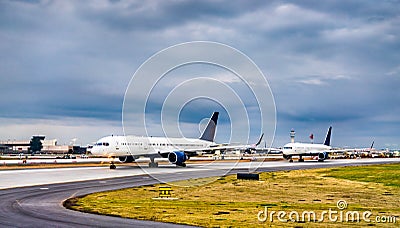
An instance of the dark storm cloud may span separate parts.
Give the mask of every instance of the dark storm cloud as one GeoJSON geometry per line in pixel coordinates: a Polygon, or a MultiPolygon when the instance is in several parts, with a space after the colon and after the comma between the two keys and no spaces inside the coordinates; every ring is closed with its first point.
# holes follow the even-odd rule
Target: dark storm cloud
{"type": "Polygon", "coordinates": [[[263,3],[259,1],[241,2],[238,4],[227,4],[223,1],[148,1],[144,2],[136,1],[116,1],[106,7],[84,7],[78,10],[80,16],[89,21],[93,21],[112,29],[124,31],[129,30],[146,30],[144,31],[158,30],[169,27],[173,27],[194,21],[207,21],[220,18],[231,18],[248,11],[256,9],[263,3]]]}

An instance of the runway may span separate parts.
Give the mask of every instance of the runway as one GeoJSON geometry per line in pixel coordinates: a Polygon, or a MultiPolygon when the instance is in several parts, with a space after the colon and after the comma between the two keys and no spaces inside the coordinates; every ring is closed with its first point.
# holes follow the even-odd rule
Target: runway
{"type": "MultiPolygon", "coordinates": [[[[0,190],[0,227],[7,227],[114,227],[183,227],[179,225],[127,219],[89,214],[69,210],[62,207],[62,202],[70,197],[83,195],[95,192],[159,183],[185,179],[212,176],[218,176],[226,174],[248,171],[249,163],[238,163],[233,170],[231,163],[223,162],[215,162],[210,165],[204,166],[197,164],[193,164],[186,168],[175,168],[168,166],[161,168],[148,168],[142,169],[138,167],[120,167],[116,170],[110,170],[106,167],[94,168],[84,168],[29,170],[14,170],[0,171],[0,181],[7,180],[7,183],[2,183],[3,190],[0,190]],[[27,187],[12,188],[16,186],[25,186],[27,187]]],[[[253,166],[259,166],[257,172],[302,169],[326,167],[389,163],[400,162],[399,158],[391,159],[385,159],[328,160],[324,162],[307,161],[303,163],[289,163],[284,161],[274,162],[254,163],[253,166]]]]}
{"type": "Polygon", "coordinates": [[[24,165],[22,164],[30,165],[51,164],[73,164],[78,163],[82,164],[89,163],[99,163],[103,162],[107,163],[111,160],[107,158],[99,158],[81,159],[83,158],[69,159],[49,158],[38,158],[34,159],[31,158],[27,159],[16,159],[0,160],[0,165],[24,165]]]}

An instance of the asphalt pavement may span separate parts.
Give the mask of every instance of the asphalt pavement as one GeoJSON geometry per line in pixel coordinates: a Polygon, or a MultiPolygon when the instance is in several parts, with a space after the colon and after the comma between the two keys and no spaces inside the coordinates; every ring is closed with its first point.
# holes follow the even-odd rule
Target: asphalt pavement
{"type": "MultiPolygon", "coordinates": [[[[221,164],[217,162],[207,166],[197,165],[192,165],[186,168],[177,168],[170,166],[159,168],[140,168],[136,166],[130,167],[124,166],[112,171],[105,167],[93,168],[26,170],[14,170],[0,171],[0,181],[7,179],[8,183],[3,185],[0,191],[0,227],[7,227],[125,227],[185,227],[180,225],[137,220],[83,213],[64,208],[63,203],[66,199],[76,196],[80,196],[96,192],[133,187],[193,178],[216,176],[249,171],[249,164],[241,163],[234,166],[226,162],[221,164]],[[27,183],[23,188],[21,184],[24,179],[36,179],[27,183]],[[14,176],[14,183],[11,177],[14,176]],[[70,177],[75,175],[75,179],[70,177]],[[32,178],[37,175],[37,178],[32,178]]],[[[302,169],[343,166],[390,163],[399,163],[400,159],[368,159],[346,160],[328,160],[324,162],[307,161],[303,163],[288,163],[283,161],[275,162],[254,163],[252,168],[257,167],[257,172],[302,169]]]]}

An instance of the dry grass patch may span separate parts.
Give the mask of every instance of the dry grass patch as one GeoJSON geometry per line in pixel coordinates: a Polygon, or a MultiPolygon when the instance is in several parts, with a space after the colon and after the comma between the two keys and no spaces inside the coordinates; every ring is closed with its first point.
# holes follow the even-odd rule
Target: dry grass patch
{"type": "MultiPolygon", "coordinates": [[[[305,222],[295,222],[283,223],[278,221],[261,223],[257,220],[257,213],[268,205],[269,210],[282,210],[288,212],[294,210],[301,212],[307,210],[313,210],[318,214],[327,209],[338,210],[335,203],[339,200],[346,200],[348,204],[347,210],[363,211],[368,210],[372,211],[374,216],[379,215],[393,215],[400,216],[400,187],[387,185],[391,180],[384,180],[385,183],[367,182],[342,178],[346,174],[353,172],[355,167],[346,168],[303,170],[263,173],[260,174],[260,181],[253,181],[237,180],[235,175],[218,178],[216,181],[209,183],[211,179],[193,179],[173,184],[182,185],[198,185],[194,187],[180,187],[173,185],[173,197],[180,198],[176,200],[155,200],[151,198],[157,197],[159,185],[153,185],[93,194],[67,202],[71,208],[87,212],[138,219],[150,220],[210,227],[241,227],[246,226],[251,227],[263,225],[282,226],[347,226],[351,227],[356,226],[377,225],[365,223],[337,223],[329,222],[327,216],[323,223],[305,222]],[[340,177],[331,177],[336,170],[343,172],[340,177]]],[[[400,164],[391,166],[391,172],[397,172],[400,176],[400,164]]],[[[376,169],[368,176],[373,176],[378,166],[365,166],[364,169],[376,169]]],[[[392,226],[394,224],[379,224],[379,226],[385,225],[392,226]]],[[[382,169],[388,168],[384,165],[382,169]]],[[[380,177],[382,181],[384,177],[380,177]]]]}

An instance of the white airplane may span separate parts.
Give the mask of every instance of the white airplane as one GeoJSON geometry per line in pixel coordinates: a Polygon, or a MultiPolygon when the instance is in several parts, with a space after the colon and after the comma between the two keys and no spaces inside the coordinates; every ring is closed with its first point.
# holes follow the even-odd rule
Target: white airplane
{"type": "MultiPolygon", "coordinates": [[[[93,146],[91,152],[93,155],[110,157],[118,157],[121,162],[128,163],[133,162],[140,157],[149,157],[150,159],[149,167],[158,167],[158,163],[153,160],[158,157],[168,158],[169,162],[178,166],[186,167],[185,161],[194,156],[204,153],[210,153],[211,151],[218,150],[218,147],[213,148],[210,146],[215,145],[214,140],[219,112],[214,112],[205,129],[200,138],[174,138],[158,137],[136,136],[131,135],[127,136],[109,136],[99,139],[93,146]]],[[[110,168],[114,170],[115,166],[112,162],[110,168]]]]}
{"type": "Polygon", "coordinates": [[[297,142],[285,144],[282,151],[283,153],[283,157],[293,163],[292,156],[299,156],[299,162],[304,162],[303,156],[318,156],[318,161],[322,162],[323,161],[328,158],[329,153],[336,152],[338,152],[336,150],[332,150],[332,146],[331,148],[330,143],[331,133],[332,127],[329,127],[325,140],[324,144],[299,143],[297,142]]]}
{"type": "MultiPolygon", "coordinates": [[[[356,157],[372,157],[373,155],[376,151],[374,147],[373,148],[374,144],[374,140],[369,148],[357,148],[353,150],[355,154],[356,157]]],[[[352,155],[353,155],[354,158],[354,154],[349,154],[352,155]]]]}
{"type": "Polygon", "coordinates": [[[211,145],[212,149],[217,150],[217,149],[224,153],[231,151],[238,151],[242,154],[250,154],[254,153],[257,149],[257,147],[261,142],[264,135],[264,133],[262,133],[262,134],[257,142],[258,143],[253,144],[239,145],[221,144],[219,144],[211,145]]]}

